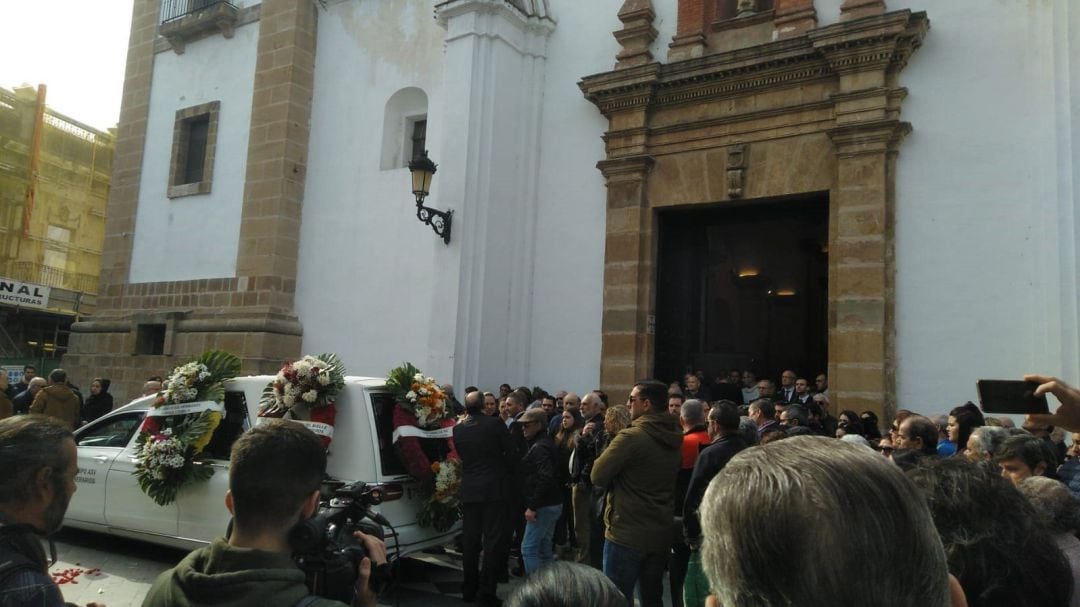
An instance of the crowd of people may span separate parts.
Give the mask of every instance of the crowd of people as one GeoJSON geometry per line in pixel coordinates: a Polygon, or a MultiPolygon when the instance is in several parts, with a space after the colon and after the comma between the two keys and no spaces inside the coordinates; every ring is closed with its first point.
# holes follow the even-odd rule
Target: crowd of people
{"type": "MultiPolygon", "coordinates": [[[[699,371],[670,384],[645,380],[634,387],[625,404],[611,404],[601,390],[579,395],[502,385],[498,393],[466,388],[466,413],[454,432],[464,464],[465,600],[487,605],[499,604],[495,585],[510,573],[532,577],[555,560],[583,564],[602,571],[628,605],[661,606],[666,575],[672,606],[702,606],[718,589],[707,569],[709,534],[717,530],[706,509],[717,483],[712,482],[744,451],[755,456],[753,469],[775,465],[775,483],[794,482],[803,474],[826,483],[830,474],[850,475],[846,465],[888,470],[885,480],[930,507],[911,505],[911,516],[928,517],[926,544],[943,545],[951,578],[941,596],[965,597],[968,605],[1080,605],[1072,590],[1080,574],[1080,433],[1066,449],[1064,427],[1053,427],[1051,419],[1032,415],[1018,428],[1011,419],[986,416],[970,401],[932,418],[901,409],[884,429],[874,411],[831,411],[826,373],[808,379],[786,369],[776,381],[733,369],[708,383],[699,371]],[[1004,518],[1017,518],[1009,543],[995,529],[1004,518]],[[477,477],[486,477],[490,489],[472,494],[477,477]],[[488,439],[479,438],[478,426],[487,427],[488,439]]],[[[844,552],[842,529],[831,539],[820,535],[822,511],[757,500],[743,488],[733,491],[728,509],[712,509],[712,517],[748,529],[783,520],[783,536],[774,538],[778,549],[793,543],[806,549],[807,563],[795,563],[781,551],[770,564],[798,573],[821,557],[812,546],[844,552]]],[[[779,587],[771,600],[752,600],[735,589],[721,605],[849,604],[845,602],[795,602],[779,587]]],[[[715,562],[762,549],[760,545],[735,550],[737,538],[726,538],[731,544],[711,556],[715,562]]],[[[826,516],[846,519],[854,502],[839,502],[826,516]]],[[[869,512],[903,504],[893,494],[889,505],[866,504],[869,512]]],[[[849,483],[875,491],[866,481],[849,479],[849,483]]],[[[730,562],[732,575],[748,565],[730,562]]],[[[801,504],[813,496],[790,496],[801,504]]],[[[871,551],[852,560],[875,558],[871,551]]]]}
{"type": "MultiPolygon", "coordinates": [[[[833,418],[824,373],[811,383],[785,370],[778,384],[735,371],[710,386],[695,372],[674,385],[648,379],[635,384],[624,404],[613,404],[602,390],[579,394],[502,386],[497,394],[468,387],[453,437],[464,468],[461,488],[464,601],[500,606],[497,585],[515,574],[526,578],[507,599],[512,607],[591,605],[606,607],[661,606],[666,575],[673,605],[730,607],[873,605],[923,607],[1080,606],[1080,505],[1077,495],[1080,441],[1065,449],[1061,432],[1080,432],[1080,390],[1049,377],[1031,376],[1040,394],[1053,393],[1062,404],[1054,415],[1028,415],[1022,427],[987,416],[969,402],[936,419],[900,410],[884,429],[873,412],[842,411],[833,418]]],[[[299,425],[275,420],[248,431],[234,444],[226,505],[235,517],[232,534],[194,553],[157,579],[144,605],[241,605],[256,595],[265,605],[342,605],[311,595],[290,556],[289,529],[313,513],[327,456],[317,436],[299,425]]],[[[0,420],[0,605],[62,605],[39,539],[58,529],[75,486],[75,446],[67,420],[33,413],[0,420]]],[[[354,606],[374,606],[378,586],[368,583],[386,572],[386,550],[381,541],[357,532],[369,555],[358,563],[354,606]]]]}
{"type": "Polygon", "coordinates": [[[45,377],[39,376],[34,365],[25,365],[20,380],[12,385],[6,373],[0,373],[0,419],[32,413],[43,414],[61,420],[72,430],[76,429],[108,413],[114,406],[113,396],[109,393],[110,379],[94,378],[90,385],[90,394],[85,397],[78,386],[71,382],[64,369],[54,369],[45,377]]]}

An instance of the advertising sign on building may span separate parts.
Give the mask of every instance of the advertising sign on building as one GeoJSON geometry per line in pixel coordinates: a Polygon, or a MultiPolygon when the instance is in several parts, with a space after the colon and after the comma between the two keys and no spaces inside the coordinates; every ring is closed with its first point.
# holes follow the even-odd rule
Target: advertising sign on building
{"type": "Polygon", "coordinates": [[[17,281],[6,278],[0,277],[0,305],[6,305],[42,309],[46,309],[49,301],[50,287],[17,281]]]}

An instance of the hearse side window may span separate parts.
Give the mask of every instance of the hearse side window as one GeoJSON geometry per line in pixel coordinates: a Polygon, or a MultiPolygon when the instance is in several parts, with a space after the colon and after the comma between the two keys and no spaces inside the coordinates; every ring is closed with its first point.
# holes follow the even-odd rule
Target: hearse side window
{"type": "Polygon", "coordinates": [[[399,458],[392,442],[393,426],[393,411],[395,404],[395,400],[392,394],[386,393],[370,393],[378,436],[381,467],[382,475],[402,475],[407,473],[399,458]]]}
{"type": "Polygon", "coordinates": [[[77,439],[77,445],[87,447],[117,447],[122,448],[126,446],[144,418],[145,412],[140,411],[117,415],[93,424],[87,429],[80,433],[77,439]]]}
{"type": "Polygon", "coordinates": [[[238,437],[250,427],[245,394],[241,391],[237,392],[227,391],[224,398],[225,414],[215,431],[205,450],[214,459],[226,460],[230,458],[231,447],[238,437]]]}

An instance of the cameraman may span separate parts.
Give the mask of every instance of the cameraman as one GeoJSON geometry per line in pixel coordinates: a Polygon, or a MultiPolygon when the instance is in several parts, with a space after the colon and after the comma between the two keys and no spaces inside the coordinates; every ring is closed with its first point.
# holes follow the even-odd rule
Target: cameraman
{"type": "MultiPolygon", "coordinates": [[[[319,488],[327,464],[325,448],[315,434],[298,423],[280,420],[269,420],[242,435],[232,447],[229,488],[224,503],[235,518],[231,537],[215,539],[209,546],[192,552],[173,569],[163,572],[154,583],[143,602],[143,606],[222,606],[259,605],[267,607],[292,607],[298,605],[317,607],[342,606],[339,602],[309,596],[304,573],[294,563],[288,537],[289,531],[296,523],[313,515],[319,506],[319,488]]],[[[357,532],[354,536],[361,540],[370,556],[360,561],[352,606],[374,607],[377,599],[368,584],[373,568],[386,564],[386,546],[376,538],[357,532]]]]}

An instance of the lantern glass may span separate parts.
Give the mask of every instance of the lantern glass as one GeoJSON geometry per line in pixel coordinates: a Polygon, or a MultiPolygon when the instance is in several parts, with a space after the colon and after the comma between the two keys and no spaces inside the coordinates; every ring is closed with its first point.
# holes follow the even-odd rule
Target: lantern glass
{"type": "Polygon", "coordinates": [[[415,196],[420,197],[425,197],[429,194],[433,176],[436,171],[436,165],[427,157],[426,150],[413,159],[409,164],[412,180],[412,190],[415,196]]]}

